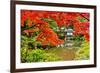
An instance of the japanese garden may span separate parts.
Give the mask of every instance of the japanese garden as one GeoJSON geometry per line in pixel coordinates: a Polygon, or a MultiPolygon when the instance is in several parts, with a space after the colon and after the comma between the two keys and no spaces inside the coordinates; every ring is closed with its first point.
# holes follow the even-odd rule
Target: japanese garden
{"type": "Polygon", "coordinates": [[[20,50],[21,56],[21,62],[23,63],[40,62],[45,62],[62,61],[80,60],[88,60],[90,55],[89,56],[90,44],[90,33],[89,28],[90,22],[89,24],[90,18],[90,17],[89,13],[73,12],[68,12],[52,11],[48,11],[30,10],[21,10],[21,19],[20,17],[21,23],[20,22],[21,32],[21,46],[20,50]]]}

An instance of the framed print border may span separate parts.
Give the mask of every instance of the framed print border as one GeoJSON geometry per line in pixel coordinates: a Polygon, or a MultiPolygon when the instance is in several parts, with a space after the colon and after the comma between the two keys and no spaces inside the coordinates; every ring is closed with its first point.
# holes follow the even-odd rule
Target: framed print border
{"type": "Polygon", "coordinates": [[[11,48],[11,62],[10,60],[11,67],[10,65],[11,70],[10,68],[11,73],[17,72],[21,72],[34,71],[50,70],[67,69],[71,69],[80,68],[85,68],[96,67],[96,6],[90,5],[82,5],[72,4],[68,4],[54,3],[39,2],[35,2],[31,1],[33,2],[29,1],[14,1],[12,0],[11,3],[11,15],[10,13],[11,17],[11,28],[10,33],[11,31],[11,38],[10,36],[11,42],[11,46],[10,44],[11,48]],[[67,66],[62,66],[48,67],[33,68],[31,68],[17,69],[16,66],[16,24],[15,26],[16,22],[16,5],[32,5],[30,6],[34,5],[39,6],[43,6],[58,7],[63,7],[76,8],[91,9],[95,10],[94,11],[94,24],[93,22],[94,26],[94,35],[93,33],[94,37],[94,41],[93,39],[94,46],[93,49],[94,47],[94,63],[93,64],[81,65],[67,66]]]}

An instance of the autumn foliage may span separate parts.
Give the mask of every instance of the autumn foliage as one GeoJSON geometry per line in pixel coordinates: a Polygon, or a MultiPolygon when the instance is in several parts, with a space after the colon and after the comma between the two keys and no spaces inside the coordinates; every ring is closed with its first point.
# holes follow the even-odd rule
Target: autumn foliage
{"type": "MultiPolygon", "coordinates": [[[[56,12],[50,11],[40,11],[34,10],[36,11],[28,10],[21,10],[21,27],[24,28],[27,24],[27,29],[22,30],[22,32],[28,34],[26,35],[35,34],[33,33],[38,32],[38,34],[36,36],[36,40],[41,42],[43,46],[44,45],[49,45],[54,46],[64,43],[64,40],[60,39],[59,38],[56,32],[51,28],[50,27],[51,24],[50,24],[42,19],[45,18],[54,20],[59,28],[64,27],[66,28],[71,25],[73,26],[74,34],[75,35],[77,35],[82,34],[87,41],[89,41],[89,24],[90,26],[89,19],[89,13],[85,13],[71,12],[58,12],[54,11],[56,12]]],[[[50,20],[49,22],[51,22],[50,20]]]]}
{"type": "Polygon", "coordinates": [[[37,40],[41,41],[43,45],[47,45],[47,43],[53,45],[51,46],[55,45],[58,45],[64,42],[64,41],[59,39],[57,35],[52,29],[48,28],[44,28],[41,33],[37,36],[37,40]]]}

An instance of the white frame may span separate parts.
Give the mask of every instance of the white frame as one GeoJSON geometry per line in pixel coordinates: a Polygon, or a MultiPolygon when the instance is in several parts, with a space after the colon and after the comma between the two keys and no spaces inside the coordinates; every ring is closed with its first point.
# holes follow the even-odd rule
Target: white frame
{"type": "Polygon", "coordinates": [[[45,6],[41,6],[37,5],[39,6],[33,5],[22,5],[18,4],[17,6],[16,4],[16,22],[17,20],[16,25],[16,68],[18,69],[29,68],[33,68],[48,67],[63,66],[70,66],[81,65],[94,64],[94,10],[92,9],[75,8],[67,7],[68,8],[64,7],[57,7],[45,6]],[[44,62],[30,63],[21,63],[20,58],[20,28],[21,30],[20,25],[20,18],[21,14],[20,16],[20,10],[24,10],[22,9],[29,10],[38,10],[51,11],[55,11],[70,12],[85,12],[90,13],[90,59],[88,60],[79,60],[81,61],[78,60],[74,61],[76,60],[70,61],[65,61],[51,62],[44,62]]]}

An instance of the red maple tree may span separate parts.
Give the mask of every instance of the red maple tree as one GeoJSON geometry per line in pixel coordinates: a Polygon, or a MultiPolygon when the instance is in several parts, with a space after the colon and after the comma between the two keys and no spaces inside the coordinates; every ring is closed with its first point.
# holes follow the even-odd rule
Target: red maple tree
{"type": "Polygon", "coordinates": [[[74,33],[75,35],[82,34],[85,38],[85,39],[89,41],[89,13],[85,13],[71,12],[58,12],[54,11],[56,12],[50,11],[39,11],[25,10],[21,10],[21,27],[24,27],[25,25],[26,20],[27,22],[28,27],[34,26],[36,29],[29,29],[22,31],[28,34],[29,33],[33,33],[38,31],[40,32],[37,36],[37,40],[41,41],[43,45],[45,45],[50,44],[54,46],[55,44],[55,46],[63,43],[64,41],[58,38],[57,34],[51,29],[48,23],[48,22],[43,21],[42,18],[49,18],[55,20],[58,26],[58,27],[62,27],[63,26],[67,28],[69,25],[73,25],[74,33]],[[86,19],[86,20],[85,22],[81,22],[78,18],[79,17],[86,19]]]}

